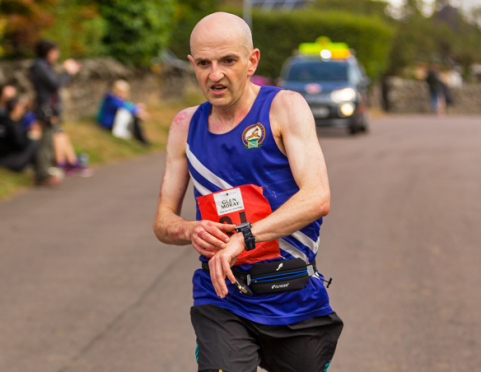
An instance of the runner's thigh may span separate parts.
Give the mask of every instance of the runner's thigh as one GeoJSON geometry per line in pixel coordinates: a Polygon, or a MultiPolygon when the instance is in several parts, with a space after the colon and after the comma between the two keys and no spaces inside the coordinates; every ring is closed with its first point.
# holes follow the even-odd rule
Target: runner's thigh
{"type": "Polygon", "coordinates": [[[332,360],[343,325],[342,320],[334,313],[327,316],[315,318],[288,326],[278,326],[278,328],[268,328],[264,326],[267,332],[263,332],[259,337],[260,346],[261,362],[260,366],[270,372],[326,372],[332,360]]]}
{"type": "Polygon", "coordinates": [[[245,326],[241,318],[229,311],[220,307],[213,305],[199,305],[191,308],[191,319],[197,338],[197,358],[199,371],[207,371],[211,370],[227,372],[255,372],[260,361],[258,344],[254,336],[245,326]]]}

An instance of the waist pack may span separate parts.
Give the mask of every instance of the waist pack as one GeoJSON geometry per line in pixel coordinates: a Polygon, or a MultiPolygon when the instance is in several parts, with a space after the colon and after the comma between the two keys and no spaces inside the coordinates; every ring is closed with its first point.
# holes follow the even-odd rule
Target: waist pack
{"type": "MultiPolygon", "coordinates": [[[[236,278],[241,285],[247,285],[255,294],[265,294],[290,291],[303,289],[308,282],[310,277],[316,273],[316,266],[315,261],[310,264],[306,264],[301,258],[265,263],[261,263],[253,264],[249,272],[243,272],[233,268],[232,270],[236,278]]],[[[202,266],[204,271],[209,272],[208,262],[203,261],[202,266]]],[[[332,278],[327,282],[327,288],[331,284],[332,278]]]]}

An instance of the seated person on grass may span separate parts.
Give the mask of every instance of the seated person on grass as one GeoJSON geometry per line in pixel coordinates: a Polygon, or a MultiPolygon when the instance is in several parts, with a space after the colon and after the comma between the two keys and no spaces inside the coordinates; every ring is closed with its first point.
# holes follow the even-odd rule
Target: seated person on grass
{"type": "Polygon", "coordinates": [[[14,85],[6,84],[0,87],[0,117],[7,117],[8,115],[7,109],[6,106],[7,101],[11,100],[17,96],[17,90],[14,85]]]}
{"type": "MultiPolygon", "coordinates": [[[[83,177],[89,177],[93,175],[93,171],[88,166],[88,164],[84,164],[80,162],[75,152],[69,136],[64,130],[53,133],[53,148],[56,167],[62,169],[66,177],[80,176],[83,177]]],[[[23,120],[23,128],[27,131],[34,127],[41,131],[41,127],[33,110],[30,110],[25,113],[23,120]]],[[[34,106],[31,104],[26,107],[31,109],[34,106]]]]}
{"type": "Polygon", "coordinates": [[[135,138],[144,144],[149,144],[144,135],[141,126],[141,120],[148,119],[148,114],[145,110],[145,106],[141,103],[136,104],[126,101],[129,95],[130,89],[128,82],[122,80],[118,80],[113,83],[111,91],[104,96],[97,118],[98,123],[104,128],[111,131],[114,136],[122,138],[129,139],[133,134],[135,138]]]}
{"type": "Polygon", "coordinates": [[[25,107],[16,97],[6,102],[5,107],[7,115],[0,118],[0,165],[8,169],[16,172],[20,172],[27,168],[28,165],[32,165],[35,173],[36,178],[40,172],[39,168],[40,164],[37,160],[39,141],[41,134],[40,128],[36,127],[28,131],[25,130],[22,125],[25,107]]]}

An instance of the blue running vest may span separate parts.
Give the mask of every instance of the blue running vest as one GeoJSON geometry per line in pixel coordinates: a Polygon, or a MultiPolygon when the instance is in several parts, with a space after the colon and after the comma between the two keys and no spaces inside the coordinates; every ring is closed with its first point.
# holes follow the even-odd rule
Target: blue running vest
{"type": "MultiPolygon", "coordinates": [[[[206,102],[199,106],[192,118],[189,129],[186,150],[189,172],[194,185],[194,194],[196,198],[203,195],[242,185],[251,184],[263,187],[263,195],[269,202],[273,212],[299,190],[291,171],[287,157],[279,150],[271,131],[269,116],[272,101],[280,89],[275,87],[262,86],[250,111],[236,127],[227,133],[215,134],[208,131],[208,119],[211,109],[211,104],[206,102]],[[246,140],[245,130],[257,123],[261,123],[264,130],[263,136],[253,145],[246,140]]],[[[272,325],[291,324],[314,317],[326,315],[332,312],[327,292],[321,278],[321,274],[317,273],[309,279],[309,283],[301,290],[269,294],[247,296],[236,291],[227,303],[227,299],[236,287],[227,280],[229,293],[224,299],[220,299],[215,292],[208,273],[199,268],[193,275],[193,290],[194,306],[208,304],[216,305],[227,309],[240,316],[261,324],[272,325]]],[[[290,235],[278,240],[282,257],[262,262],[281,261],[285,259],[302,258],[308,264],[315,259],[318,249],[321,218],[290,235]]],[[[244,264],[235,267],[243,271],[249,270],[252,265],[244,264]]],[[[202,219],[197,204],[197,221],[202,219]]],[[[206,256],[200,256],[200,261],[207,261],[206,256]]]]}

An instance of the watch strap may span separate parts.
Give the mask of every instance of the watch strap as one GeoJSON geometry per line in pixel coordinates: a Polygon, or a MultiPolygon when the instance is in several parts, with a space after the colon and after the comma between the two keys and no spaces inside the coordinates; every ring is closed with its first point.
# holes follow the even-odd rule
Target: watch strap
{"type": "Polygon", "coordinates": [[[235,229],[237,232],[241,232],[243,234],[245,245],[245,250],[248,251],[255,249],[255,238],[251,232],[251,228],[252,224],[248,222],[246,222],[236,226],[235,229]]]}
{"type": "Polygon", "coordinates": [[[250,228],[249,229],[247,232],[243,233],[244,235],[244,239],[246,246],[246,251],[250,251],[254,249],[255,249],[255,237],[253,236],[251,231],[250,228]]]}

